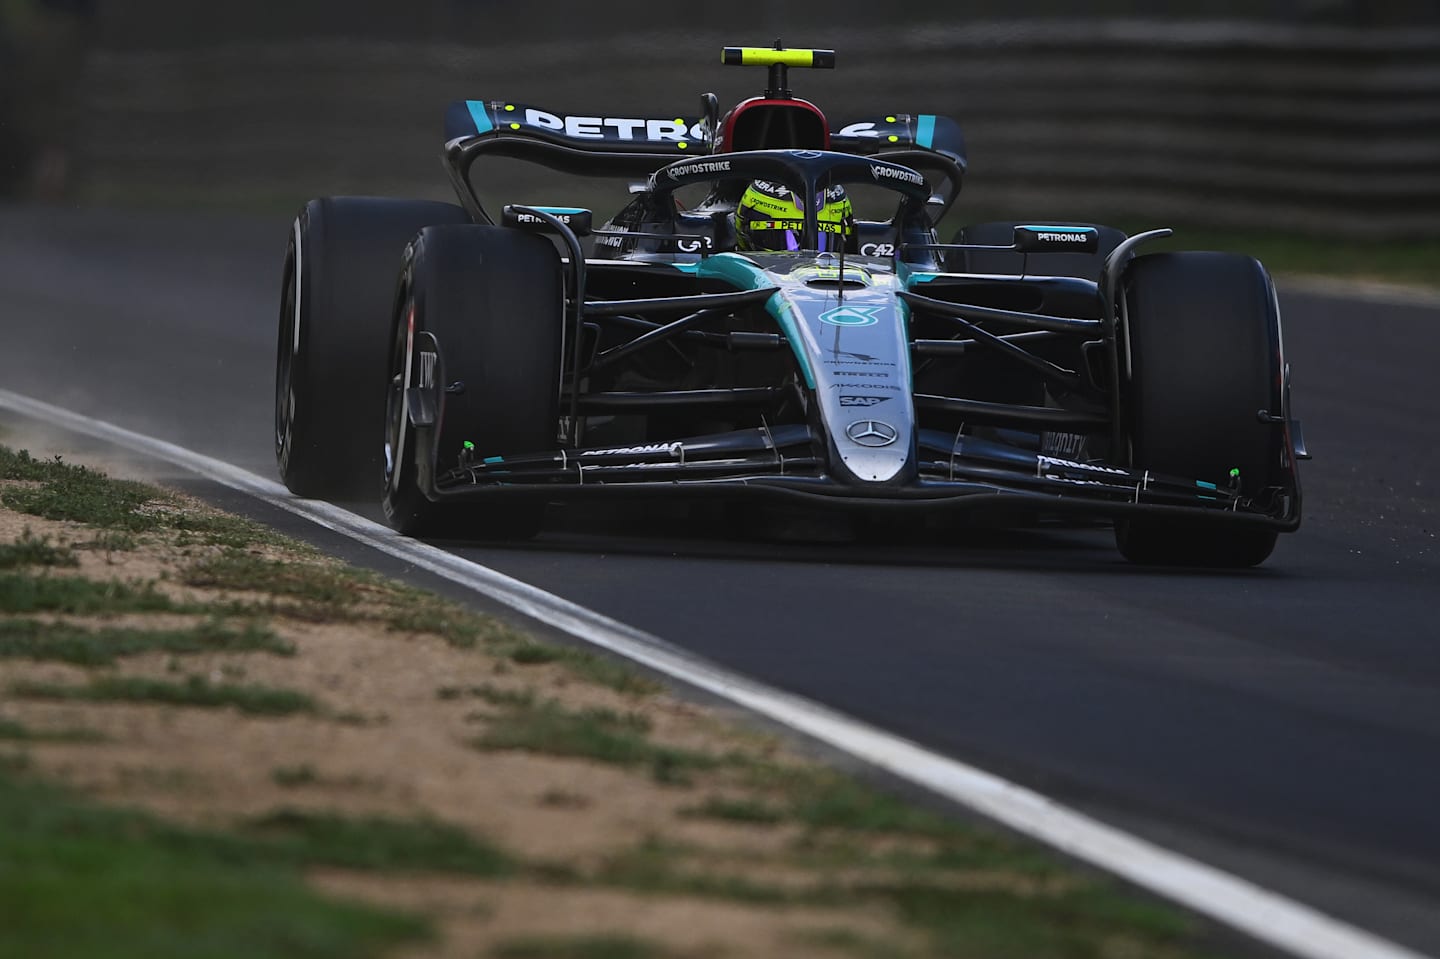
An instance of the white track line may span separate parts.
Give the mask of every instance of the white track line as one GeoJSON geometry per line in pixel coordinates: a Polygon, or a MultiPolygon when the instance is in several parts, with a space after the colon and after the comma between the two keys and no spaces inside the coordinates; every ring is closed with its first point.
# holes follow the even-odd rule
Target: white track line
{"type": "Polygon", "coordinates": [[[282,509],[477,592],[580,639],[730,701],[948,799],[1262,941],[1306,959],[1422,959],[1426,957],[1255,884],[1111,827],[1024,787],[942,755],[810,701],[773,688],[709,662],[660,639],[503,574],[409,538],[325,502],[295,498],[280,484],[193,451],[0,389],[0,406],[58,427],[97,438],[167,462],[282,509]]]}

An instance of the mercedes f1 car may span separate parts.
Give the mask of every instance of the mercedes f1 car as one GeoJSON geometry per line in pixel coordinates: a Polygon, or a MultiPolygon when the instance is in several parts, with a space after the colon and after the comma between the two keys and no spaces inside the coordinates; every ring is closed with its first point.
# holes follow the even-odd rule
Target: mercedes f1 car
{"type": "Polygon", "coordinates": [[[276,385],[276,449],[283,481],[298,495],[340,499],[379,494],[389,522],[404,534],[488,538],[534,535],[547,503],[629,494],[733,497],[873,510],[986,510],[1009,516],[1084,516],[1112,520],[1121,552],[1133,562],[1241,567],[1260,563],[1302,514],[1296,461],[1305,455],[1290,400],[1276,292],[1263,266],[1249,257],[1215,252],[1136,253],[1165,229],[1132,236],[1095,224],[1016,222],[971,224],[941,243],[936,224],[958,197],[967,163],[959,125],[944,116],[895,112],[833,126],[819,108],[788,91],[789,68],[834,66],[834,51],[782,49],[726,48],[723,63],[767,67],[769,88],[721,115],[715,95],[702,95],[698,116],[570,116],[511,101],[462,100],[448,108],[443,158],[460,203],[338,196],[309,201],[294,224],[284,270],[276,385]],[[527,160],[567,175],[629,178],[619,210],[601,224],[588,208],[509,204],[487,210],[478,159],[527,160]],[[850,197],[880,196],[879,214],[861,212],[850,197]]]}

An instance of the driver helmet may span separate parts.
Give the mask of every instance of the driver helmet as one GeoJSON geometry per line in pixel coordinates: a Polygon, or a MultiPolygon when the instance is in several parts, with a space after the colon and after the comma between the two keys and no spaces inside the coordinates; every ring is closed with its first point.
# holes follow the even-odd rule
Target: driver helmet
{"type": "MultiPolygon", "coordinates": [[[[741,198],[736,213],[736,227],[740,250],[783,251],[800,249],[804,228],[804,214],[793,192],[787,186],[757,179],[750,184],[741,198]]],[[[842,186],[836,185],[819,192],[817,199],[818,251],[839,252],[852,229],[852,205],[842,186]]]]}

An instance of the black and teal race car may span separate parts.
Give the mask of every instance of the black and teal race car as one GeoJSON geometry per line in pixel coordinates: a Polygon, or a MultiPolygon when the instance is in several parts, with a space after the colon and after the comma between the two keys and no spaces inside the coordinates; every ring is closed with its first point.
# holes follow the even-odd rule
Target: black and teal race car
{"type": "Polygon", "coordinates": [[[716,497],[884,512],[981,510],[1009,517],[1075,515],[1113,520],[1120,551],[1134,562],[1240,566],[1259,564],[1302,515],[1297,460],[1306,456],[1291,409],[1276,293],[1263,265],[1250,257],[1212,252],[1138,253],[1165,229],[1129,236],[1103,225],[985,221],[940,242],[936,225],[958,199],[967,165],[960,127],[947,117],[899,112],[836,124],[787,88],[789,68],[834,66],[834,52],[778,47],[725,49],[723,62],[768,68],[768,89],[721,114],[716,96],[702,95],[697,115],[567,115],[512,101],[460,100],[447,111],[444,157],[459,203],[333,196],[309,201],[293,226],[284,272],[276,382],[276,450],[284,482],[298,495],[329,498],[380,497],[391,525],[409,535],[492,538],[534,535],[549,503],[622,495],[716,497]],[[528,161],[568,176],[628,180],[603,223],[587,205],[483,204],[481,196],[505,188],[482,173],[486,157],[528,161]],[[757,247],[738,213],[749,188],[780,183],[796,208],[785,248],[757,247]],[[843,218],[823,217],[844,196],[843,218]]]}

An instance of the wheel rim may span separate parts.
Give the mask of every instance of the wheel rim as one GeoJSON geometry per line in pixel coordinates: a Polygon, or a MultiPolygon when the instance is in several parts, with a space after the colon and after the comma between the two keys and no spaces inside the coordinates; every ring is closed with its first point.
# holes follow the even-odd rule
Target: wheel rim
{"type": "Polygon", "coordinates": [[[391,377],[387,396],[386,433],[383,460],[385,489],[391,493],[398,489],[408,431],[408,414],[406,394],[411,374],[415,320],[415,305],[413,299],[406,299],[401,315],[402,319],[396,326],[396,336],[391,353],[391,377]]]}
{"type": "Polygon", "coordinates": [[[294,256],[292,252],[287,258],[282,295],[279,340],[275,385],[275,447],[277,456],[283,462],[287,455],[291,442],[294,417],[295,396],[294,383],[294,341],[297,305],[294,256]]]}

